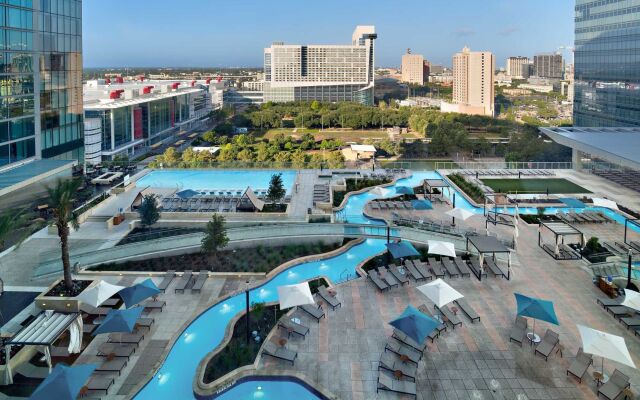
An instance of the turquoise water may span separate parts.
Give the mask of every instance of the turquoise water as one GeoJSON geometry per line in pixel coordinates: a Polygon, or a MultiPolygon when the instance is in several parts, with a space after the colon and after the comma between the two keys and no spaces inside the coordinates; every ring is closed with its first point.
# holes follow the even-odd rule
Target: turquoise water
{"type": "Polygon", "coordinates": [[[268,189],[270,179],[273,174],[281,173],[285,189],[289,194],[297,176],[297,171],[259,170],[154,170],[141,178],[136,183],[136,187],[145,187],[179,189],[206,190],[244,190],[249,186],[253,189],[268,189]]]}
{"type": "Polygon", "coordinates": [[[257,380],[247,380],[233,387],[214,399],[219,400],[280,400],[284,399],[307,400],[318,400],[322,398],[315,394],[302,384],[289,380],[266,380],[261,379],[257,380]]]}

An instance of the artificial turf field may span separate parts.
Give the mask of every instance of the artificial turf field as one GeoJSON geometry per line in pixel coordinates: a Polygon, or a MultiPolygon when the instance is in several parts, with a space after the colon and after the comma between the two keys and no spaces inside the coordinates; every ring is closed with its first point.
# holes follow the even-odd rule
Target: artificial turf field
{"type": "Polygon", "coordinates": [[[588,190],[565,179],[556,178],[548,179],[532,179],[524,178],[522,179],[482,179],[483,183],[491,188],[497,193],[546,193],[548,188],[548,194],[564,194],[591,193],[588,190]]]}

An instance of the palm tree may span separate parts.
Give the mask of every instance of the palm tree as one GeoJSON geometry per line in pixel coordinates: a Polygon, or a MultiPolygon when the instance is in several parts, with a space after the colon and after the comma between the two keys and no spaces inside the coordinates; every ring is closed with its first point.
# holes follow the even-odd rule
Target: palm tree
{"type": "Polygon", "coordinates": [[[69,256],[68,240],[70,231],[69,224],[75,229],[79,228],[77,217],[73,211],[73,197],[76,193],[83,182],[78,179],[71,179],[69,180],[59,180],[54,187],[46,187],[50,200],[50,205],[53,210],[54,220],[60,240],[61,250],[61,254],[64,276],[64,284],[67,289],[71,289],[73,286],[69,256]]]}
{"type": "MultiPolygon", "coordinates": [[[[21,228],[26,220],[24,210],[9,210],[0,215],[0,251],[4,249],[5,240],[6,241],[10,234],[14,233],[21,228]]],[[[22,242],[23,238],[18,239],[18,244],[22,242]]]]}

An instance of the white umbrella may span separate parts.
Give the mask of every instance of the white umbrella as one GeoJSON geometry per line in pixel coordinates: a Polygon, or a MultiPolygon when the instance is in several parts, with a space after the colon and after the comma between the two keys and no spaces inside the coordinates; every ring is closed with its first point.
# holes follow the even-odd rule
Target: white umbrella
{"type": "Polygon", "coordinates": [[[617,203],[611,200],[606,199],[602,198],[592,198],[594,206],[608,208],[618,210],[618,208],[617,203]]]}
{"type": "Polygon", "coordinates": [[[451,210],[450,210],[445,213],[446,214],[454,218],[465,220],[469,218],[474,215],[473,213],[467,210],[460,208],[455,208],[451,210]]]}
{"type": "Polygon", "coordinates": [[[310,290],[308,282],[304,282],[299,284],[279,286],[277,289],[279,298],[280,306],[281,309],[285,309],[301,305],[314,304],[315,302],[310,290]]]}
{"type": "Polygon", "coordinates": [[[386,197],[391,191],[382,187],[378,186],[371,190],[370,193],[379,196],[386,197]]]}
{"type": "Polygon", "coordinates": [[[625,298],[621,305],[624,306],[635,309],[635,310],[640,311],[640,293],[631,290],[625,289],[625,298]]]}
{"type": "Polygon", "coordinates": [[[96,307],[100,306],[101,304],[124,288],[123,286],[113,285],[102,280],[97,283],[87,288],[75,298],[80,301],[91,306],[96,307]]]}
{"type": "Polygon", "coordinates": [[[431,254],[446,256],[454,258],[456,257],[456,253],[455,248],[453,243],[441,241],[432,240],[428,240],[428,253],[431,254]]]}
{"type": "Polygon", "coordinates": [[[581,325],[577,325],[582,341],[583,352],[593,355],[603,357],[602,364],[603,381],[608,379],[604,375],[603,363],[605,358],[631,367],[636,368],[634,363],[627,348],[624,338],[604,332],[600,331],[581,325]]]}
{"type": "Polygon", "coordinates": [[[417,289],[440,308],[449,303],[464,296],[441,279],[435,279],[437,280],[418,287],[417,289]]]}

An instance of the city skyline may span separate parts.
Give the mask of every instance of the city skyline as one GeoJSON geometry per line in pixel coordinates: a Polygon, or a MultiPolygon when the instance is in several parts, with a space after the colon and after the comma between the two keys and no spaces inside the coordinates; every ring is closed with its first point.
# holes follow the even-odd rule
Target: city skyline
{"type": "MultiPolygon", "coordinates": [[[[410,2],[411,14],[356,0],[345,4],[334,0],[297,7],[291,0],[282,0],[268,6],[255,1],[235,2],[231,4],[204,4],[191,0],[181,1],[181,10],[176,14],[168,0],[153,1],[142,0],[134,3],[112,0],[106,9],[104,3],[88,2],[84,4],[84,67],[262,67],[262,50],[273,42],[321,44],[340,43],[356,25],[375,25],[381,38],[376,47],[376,66],[398,67],[407,46],[435,64],[451,65],[451,56],[465,46],[494,53],[499,67],[504,67],[508,56],[522,55],[531,57],[535,54],[556,51],[560,46],[573,46],[573,3],[547,0],[519,2],[503,0],[482,4],[466,0],[456,1],[456,6],[435,2],[410,2]],[[311,24],[305,15],[313,15],[315,23],[311,24]],[[140,51],[143,42],[145,51],[140,51]]],[[[570,54],[564,50],[563,55],[571,62],[570,54]]]]}

